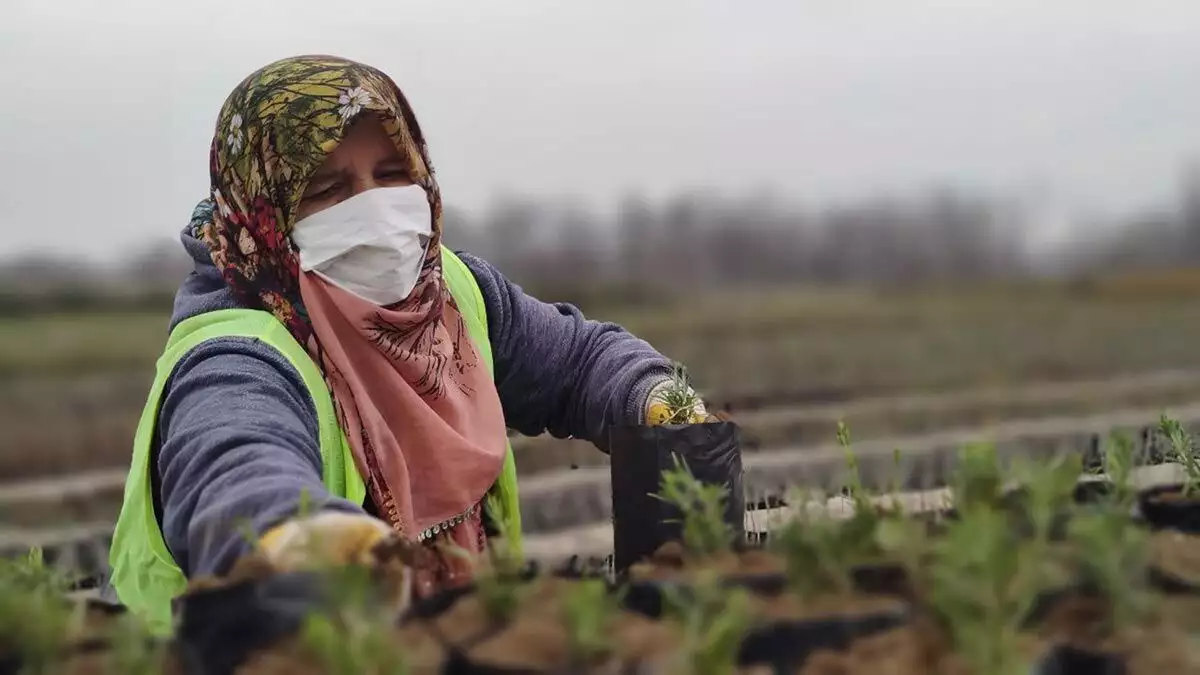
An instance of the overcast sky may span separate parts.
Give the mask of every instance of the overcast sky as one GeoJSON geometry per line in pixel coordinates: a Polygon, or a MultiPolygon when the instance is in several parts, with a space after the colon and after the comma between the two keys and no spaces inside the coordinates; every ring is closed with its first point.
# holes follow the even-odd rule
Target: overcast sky
{"type": "Polygon", "coordinates": [[[408,94],[426,130],[447,202],[478,210],[503,190],[532,195],[578,195],[602,205],[631,188],[655,197],[677,189],[708,188],[734,193],[771,185],[788,198],[818,203],[878,190],[900,192],[943,181],[1004,192],[1036,192],[1055,212],[1124,211],[1171,199],[1182,162],[1200,154],[1200,3],[1195,0],[595,0],[422,1],[392,0],[5,0],[0,26],[0,228],[0,256],[35,247],[114,255],[130,243],[174,237],[208,187],[207,151],[217,110],[230,89],[246,74],[273,59],[301,53],[335,53],[368,62],[390,73],[408,94]]]}

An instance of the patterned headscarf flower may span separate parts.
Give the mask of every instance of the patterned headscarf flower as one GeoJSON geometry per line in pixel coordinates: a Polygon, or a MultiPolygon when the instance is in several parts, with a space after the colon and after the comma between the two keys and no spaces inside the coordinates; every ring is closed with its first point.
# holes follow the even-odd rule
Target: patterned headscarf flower
{"type": "Polygon", "coordinates": [[[358,115],[364,107],[371,105],[371,94],[361,87],[355,87],[344,92],[339,96],[339,112],[344,120],[348,120],[358,115]]]}

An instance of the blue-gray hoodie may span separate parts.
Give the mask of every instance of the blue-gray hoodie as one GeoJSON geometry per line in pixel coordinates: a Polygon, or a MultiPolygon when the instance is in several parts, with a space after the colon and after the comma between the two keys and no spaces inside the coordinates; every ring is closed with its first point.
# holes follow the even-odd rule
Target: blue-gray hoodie
{"type": "MultiPolygon", "coordinates": [[[[323,488],[315,408],[298,372],[278,352],[252,338],[220,338],[203,343],[181,358],[165,387],[154,444],[155,503],[167,546],[186,576],[220,574],[249,549],[248,539],[295,514],[305,491],[315,507],[362,513],[363,506],[333,497],[323,488]]],[[[467,253],[458,253],[478,281],[485,303],[498,389],[508,427],[524,435],[571,436],[595,442],[609,423],[641,423],[649,390],[670,374],[670,362],[653,348],[615,324],[590,321],[571,305],[544,303],[528,295],[489,264],[467,253]]],[[[181,241],[196,265],[176,294],[171,328],[190,316],[240,306],[209,259],[207,247],[184,231],[181,241]]]]}

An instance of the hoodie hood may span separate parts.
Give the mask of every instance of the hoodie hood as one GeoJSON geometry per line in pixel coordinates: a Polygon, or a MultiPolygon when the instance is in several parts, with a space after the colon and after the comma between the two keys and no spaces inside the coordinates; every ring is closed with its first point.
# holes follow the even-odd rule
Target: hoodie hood
{"type": "Polygon", "coordinates": [[[181,321],[209,312],[227,309],[236,309],[242,306],[212,261],[209,248],[206,244],[190,234],[192,229],[190,225],[181,232],[180,239],[184,249],[193,262],[193,271],[187,275],[176,295],[169,330],[173,330],[181,321]]]}

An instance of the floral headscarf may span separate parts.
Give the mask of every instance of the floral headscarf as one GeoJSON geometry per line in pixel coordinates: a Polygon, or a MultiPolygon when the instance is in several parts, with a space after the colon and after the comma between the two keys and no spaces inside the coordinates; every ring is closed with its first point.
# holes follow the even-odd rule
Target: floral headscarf
{"type": "Polygon", "coordinates": [[[269,310],[314,357],[330,386],[342,426],[376,508],[402,535],[434,541],[449,539],[456,547],[479,552],[483,538],[479,502],[498,475],[506,452],[505,428],[497,392],[466,332],[462,317],[441,275],[441,201],[422,133],[405,98],[390,78],[375,69],[337,57],[305,56],[275,62],[249,76],[232,92],[221,111],[210,157],[214,208],[193,218],[194,235],[209,246],[212,260],[245,306],[269,310]],[[291,234],[308,181],[363,113],[373,112],[394,144],[410,163],[410,178],[428,193],[434,229],[417,284],[410,296],[395,307],[379,308],[311,273],[302,273],[291,234]]]}
{"type": "Polygon", "coordinates": [[[271,311],[306,346],[313,331],[299,292],[299,258],[289,237],[309,178],[341,140],[351,122],[364,111],[378,112],[388,135],[410,162],[411,179],[427,191],[433,216],[433,234],[424,263],[423,277],[440,265],[442,203],[423,135],[404,95],[388,76],[374,68],[332,56],[303,56],[277,61],[250,75],[235,88],[221,110],[210,155],[214,211],[192,219],[193,236],[208,244],[214,263],[243,302],[271,311]]]}

